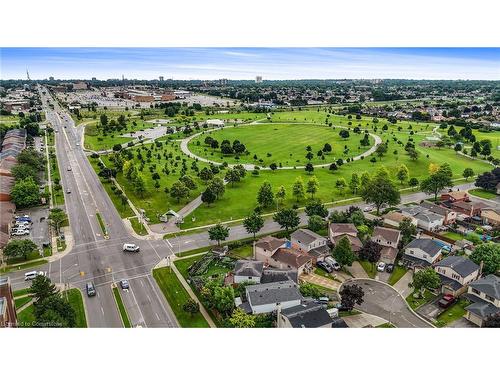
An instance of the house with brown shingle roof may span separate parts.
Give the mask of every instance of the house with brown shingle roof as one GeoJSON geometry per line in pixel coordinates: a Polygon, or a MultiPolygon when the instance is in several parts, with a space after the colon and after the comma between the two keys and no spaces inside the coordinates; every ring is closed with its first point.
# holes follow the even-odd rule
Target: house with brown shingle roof
{"type": "Polygon", "coordinates": [[[466,201],[470,201],[469,195],[468,195],[466,191],[449,191],[451,192],[444,193],[441,195],[440,200],[443,201],[453,202],[466,201]]]}
{"type": "Polygon", "coordinates": [[[354,252],[358,252],[363,245],[361,241],[358,237],[358,231],[354,224],[348,223],[331,223],[329,226],[329,239],[334,247],[344,236],[348,239],[354,252]]]}
{"type": "Polygon", "coordinates": [[[398,253],[398,245],[400,240],[400,236],[401,232],[399,230],[382,227],[375,227],[372,235],[371,240],[379,244],[383,247],[381,252],[380,261],[387,263],[394,263],[398,253]]]}
{"type": "Polygon", "coordinates": [[[311,269],[314,258],[303,251],[302,252],[298,246],[292,246],[291,242],[284,239],[278,239],[271,236],[267,236],[254,243],[254,256],[255,260],[264,262],[264,265],[283,270],[297,270],[299,275],[302,273],[311,269]]]}

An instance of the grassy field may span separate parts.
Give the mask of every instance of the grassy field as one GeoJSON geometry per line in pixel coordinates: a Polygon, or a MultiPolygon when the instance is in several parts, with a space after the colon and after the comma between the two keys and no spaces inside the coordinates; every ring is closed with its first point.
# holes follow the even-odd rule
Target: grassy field
{"type": "Polygon", "coordinates": [[[170,267],[164,267],[153,270],[153,276],[158,284],[174,313],[181,327],[202,328],[208,328],[209,326],[207,322],[201,313],[191,314],[184,311],[183,308],[184,304],[190,299],[189,295],[180,282],[174,272],[170,270],[170,267]]]}
{"type": "Polygon", "coordinates": [[[406,274],[407,270],[406,268],[396,265],[388,280],[388,282],[390,285],[394,285],[396,283],[406,274]]]}
{"type": "Polygon", "coordinates": [[[12,271],[35,267],[47,263],[47,260],[43,259],[42,259],[34,261],[19,265],[13,265],[2,268],[0,268],[0,274],[7,273],[12,271]]]}
{"type": "Polygon", "coordinates": [[[494,199],[498,197],[498,195],[492,192],[485,190],[481,188],[477,188],[475,189],[471,189],[467,192],[469,192],[469,194],[482,198],[487,199],[494,199]]]}
{"type": "Polygon", "coordinates": [[[139,222],[138,218],[131,218],[130,220],[132,227],[137,235],[145,235],[148,233],[143,224],[139,222]]]}
{"type": "MultiPolygon", "coordinates": [[[[203,257],[203,254],[183,259],[182,258],[174,262],[177,268],[184,278],[188,279],[189,275],[188,274],[188,268],[197,261],[203,257]]],[[[203,276],[207,277],[215,275],[223,276],[231,270],[231,269],[222,264],[216,263],[212,263],[203,276]]]]}
{"type": "Polygon", "coordinates": [[[114,296],[122,321],[125,328],[131,328],[131,323],[122,300],[119,289],[115,287],[112,287],[114,296]]]}
{"type": "Polygon", "coordinates": [[[249,259],[253,257],[253,248],[252,244],[246,244],[237,248],[230,250],[228,254],[229,256],[237,258],[245,258],[249,259]]]}
{"type": "Polygon", "coordinates": [[[415,298],[414,295],[416,293],[412,292],[407,298],[406,296],[406,300],[410,306],[414,310],[423,305],[426,303],[430,302],[432,299],[436,298],[436,295],[427,290],[425,290],[423,294],[422,298],[415,298]]]}
{"type": "Polygon", "coordinates": [[[84,303],[81,291],[75,288],[67,290],[64,294],[72,308],[74,309],[76,317],[76,328],[87,328],[87,323],[85,311],[84,303]]]}
{"type": "MultiPolygon", "coordinates": [[[[365,136],[351,132],[348,140],[343,140],[339,135],[340,129],[323,125],[307,124],[278,124],[268,123],[268,124],[228,127],[218,131],[202,134],[190,141],[189,148],[196,155],[219,162],[225,161],[230,164],[239,163],[250,163],[265,167],[273,163],[280,164],[284,167],[291,166],[303,166],[309,162],[305,157],[307,153],[306,147],[311,146],[314,157],[309,161],[313,164],[327,164],[342,158],[353,157],[365,151],[370,147],[361,147],[359,141],[365,136]],[[215,151],[208,146],[204,144],[204,140],[208,135],[220,143],[224,140],[229,140],[232,144],[233,140],[240,140],[246,147],[248,154],[243,154],[236,159],[235,156],[223,156],[219,149],[215,151]],[[332,146],[332,152],[318,156],[316,152],[321,151],[326,142],[332,146]],[[345,146],[349,151],[344,154],[345,146]]],[[[370,142],[373,146],[373,140],[370,136],[370,142]]]]}
{"type": "Polygon", "coordinates": [[[30,288],[24,288],[19,290],[13,291],[13,294],[14,298],[22,296],[29,294],[29,292],[30,288]]]}
{"type": "Polygon", "coordinates": [[[30,305],[17,314],[17,317],[18,327],[23,328],[31,328],[33,323],[34,321],[35,323],[34,309],[34,305],[30,305]]]}
{"type": "Polygon", "coordinates": [[[18,309],[30,302],[32,299],[32,297],[30,296],[25,296],[17,298],[14,300],[15,304],[15,308],[18,309]]]}

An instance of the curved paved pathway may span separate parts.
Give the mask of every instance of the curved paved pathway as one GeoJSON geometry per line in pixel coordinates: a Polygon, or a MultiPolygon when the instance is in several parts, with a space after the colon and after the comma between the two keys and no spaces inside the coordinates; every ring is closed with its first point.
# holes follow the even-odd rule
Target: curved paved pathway
{"type": "MultiPolygon", "coordinates": [[[[200,135],[224,129],[226,127],[222,127],[218,128],[214,128],[203,131],[190,136],[181,140],[180,148],[182,152],[194,159],[204,162],[216,165],[222,165],[222,163],[207,159],[199,156],[191,152],[188,147],[190,141],[200,135]]],[[[378,145],[382,143],[382,139],[376,134],[368,133],[375,141],[374,145],[368,150],[363,153],[352,158],[353,161],[355,161],[368,156],[374,153],[378,145]]],[[[304,169],[306,167],[302,165],[303,166],[289,166],[278,168],[281,170],[304,169]]],[[[242,164],[246,170],[253,170],[256,166],[253,164],[242,164]]],[[[265,123],[252,122],[254,123],[239,125],[240,126],[247,126],[264,125],[265,123]]],[[[314,165],[314,167],[319,168],[328,166],[332,163],[322,164],[314,165]]],[[[349,129],[351,128],[340,126],[333,126],[333,128],[338,128],[349,129]]],[[[262,170],[270,170],[269,167],[258,167],[262,170]]],[[[289,124],[287,123],[273,123],[268,124],[289,124]]],[[[318,124],[303,123],[309,125],[316,125],[318,124]]],[[[232,164],[228,166],[233,166],[237,164],[232,164]]]]}

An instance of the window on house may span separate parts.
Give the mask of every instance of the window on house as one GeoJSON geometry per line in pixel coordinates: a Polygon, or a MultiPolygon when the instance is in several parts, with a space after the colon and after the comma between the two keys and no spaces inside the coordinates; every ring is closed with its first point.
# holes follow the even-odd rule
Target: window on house
{"type": "Polygon", "coordinates": [[[427,255],[425,254],[423,254],[423,258],[426,259],[427,257],[427,255]]]}
{"type": "Polygon", "coordinates": [[[478,290],[474,288],[472,288],[472,292],[478,295],[480,295],[481,292],[478,290]]]}
{"type": "Polygon", "coordinates": [[[409,250],[410,254],[414,254],[414,250],[410,250],[410,252],[409,250]]]}
{"type": "Polygon", "coordinates": [[[496,300],[492,297],[487,295],[485,296],[488,301],[489,299],[489,301],[494,303],[495,301],[496,300]]]}

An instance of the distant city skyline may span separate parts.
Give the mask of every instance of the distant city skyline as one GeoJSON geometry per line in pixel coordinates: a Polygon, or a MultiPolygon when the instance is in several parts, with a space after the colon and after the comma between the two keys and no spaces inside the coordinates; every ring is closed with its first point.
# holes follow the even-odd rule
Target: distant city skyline
{"type": "Polygon", "coordinates": [[[0,79],[24,79],[28,68],[31,79],[48,79],[51,75],[56,79],[108,79],[112,78],[121,79],[122,75],[128,79],[156,79],[160,77],[186,80],[193,79],[210,80],[223,78],[234,79],[255,80],[256,76],[262,76],[264,80],[323,79],[429,79],[500,80],[500,48],[0,48],[0,79]]]}

